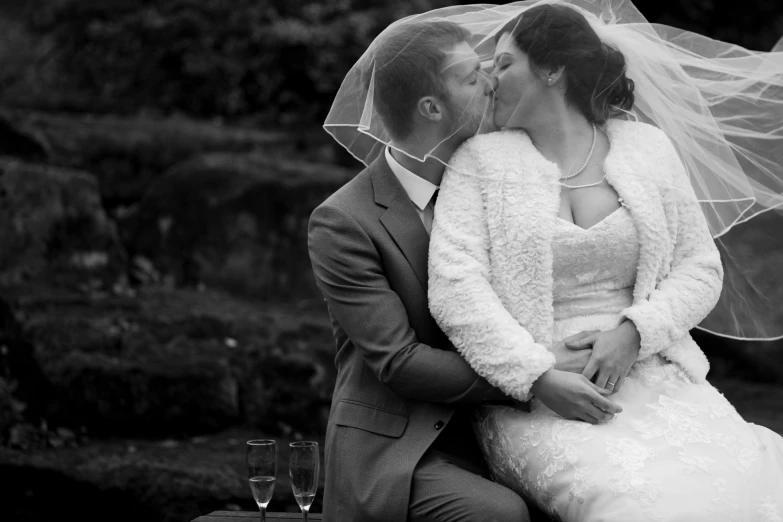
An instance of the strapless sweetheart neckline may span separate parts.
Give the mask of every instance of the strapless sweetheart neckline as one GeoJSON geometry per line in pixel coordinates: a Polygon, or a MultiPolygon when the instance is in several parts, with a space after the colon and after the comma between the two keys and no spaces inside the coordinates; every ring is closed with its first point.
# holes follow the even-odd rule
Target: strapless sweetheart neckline
{"type": "Polygon", "coordinates": [[[598,222],[587,228],[584,228],[571,221],[565,219],[557,215],[557,220],[565,224],[570,225],[579,229],[586,232],[592,230],[610,220],[614,216],[624,207],[620,206],[598,222]]]}

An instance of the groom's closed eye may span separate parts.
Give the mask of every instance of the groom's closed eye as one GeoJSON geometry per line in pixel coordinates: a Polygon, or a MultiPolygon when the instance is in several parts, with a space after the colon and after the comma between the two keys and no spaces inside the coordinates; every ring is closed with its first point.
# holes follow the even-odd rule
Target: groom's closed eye
{"type": "Polygon", "coordinates": [[[477,83],[481,68],[481,63],[477,61],[473,68],[471,72],[466,78],[467,83],[470,85],[474,85],[477,83]]]}

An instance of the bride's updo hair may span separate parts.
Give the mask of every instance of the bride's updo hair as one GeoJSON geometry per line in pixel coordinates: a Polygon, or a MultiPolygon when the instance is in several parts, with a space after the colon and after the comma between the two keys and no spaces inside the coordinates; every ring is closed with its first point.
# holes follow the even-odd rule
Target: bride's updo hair
{"type": "Polygon", "coordinates": [[[564,66],[566,78],[566,101],[579,109],[590,122],[602,124],[623,110],[629,110],[634,104],[634,82],[626,76],[626,63],[624,55],[618,50],[602,42],[584,17],[576,10],[563,5],[547,4],[531,8],[510,22],[498,33],[497,38],[506,33],[511,33],[517,47],[527,55],[532,69],[536,72],[544,68],[564,66]]]}

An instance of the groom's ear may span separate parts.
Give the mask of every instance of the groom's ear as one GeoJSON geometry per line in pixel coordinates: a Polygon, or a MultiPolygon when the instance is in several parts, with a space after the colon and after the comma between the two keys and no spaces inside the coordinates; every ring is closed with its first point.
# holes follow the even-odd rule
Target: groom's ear
{"type": "Polygon", "coordinates": [[[417,108],[419,113],[428,121],[437,122],[441,121],[443,117],[443,109],[438,99],[432,96],[427,96],[420,99],[417,108]]]}

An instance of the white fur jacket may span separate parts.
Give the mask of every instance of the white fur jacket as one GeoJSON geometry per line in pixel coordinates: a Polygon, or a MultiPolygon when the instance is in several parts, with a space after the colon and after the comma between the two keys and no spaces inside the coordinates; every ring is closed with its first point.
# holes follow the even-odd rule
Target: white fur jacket
{"type": "MultiPolygon", "coordinates": [[[[491,383],[518,400],[529,400],[532,382],[555,364],[554,356],[547,349],[553,342],[553,276],[552,241],[559,204],[558,168],[539,153],[525,132],[503,131],[472,138],[458,149],[445,173],[436,207],[429,252],[429,300],[432,315],[470,365],[491,383]]],[[[713,309],[721,292],[723,272],[719,254],[679,157],[665,133],[645,123],[612,120],[606,125],[611,148],[605,162],[605,176],[630,212],[640,240],[640,254],[632,305],[620,313],[634,322],[641,336],[640,360],[657,353],[683,368],[694,382],[703,382],[710,363],[688,333],[713,309]]]]}

